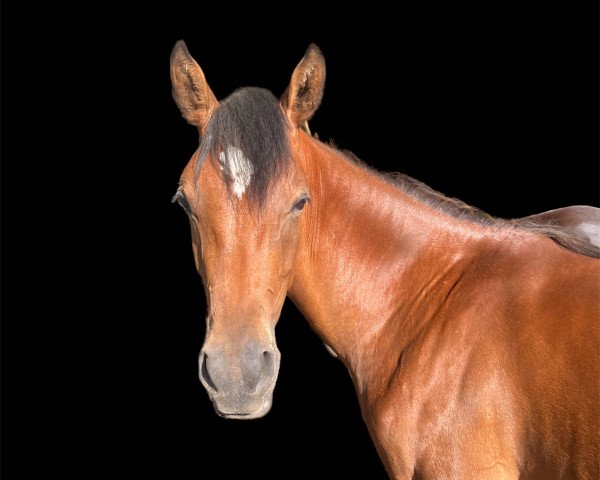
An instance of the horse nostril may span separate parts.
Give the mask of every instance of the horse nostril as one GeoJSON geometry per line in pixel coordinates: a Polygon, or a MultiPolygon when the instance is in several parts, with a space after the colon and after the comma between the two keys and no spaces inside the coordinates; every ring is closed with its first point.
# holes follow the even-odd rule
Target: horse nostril
{"type": "Polygon", "coordinates": [[[212,380],[208,371],[207,362],[208,364],[208,357],[205,353],[202,358],[201,367],[201,376],[202,378],[205,382],[207,387],[211,387],[209,388],[212,389],[216,392],[218,392],[218,390],[216,386],[212,380]]]}
{"type": "Polygon", "coordinates": [[[273,377],[275,373],[275,357],[272,351],[264,351],[262,355],[259,375],[257,381],[255,385],[254,392],[260,392],[268,388],[272,381],[273,377]]]}
{"type": "Polygon", "coordinates": [[[274,356],[272,352],[268,351],[264,351],[263,354],[263,373],[269,374],[272,373],[274,360],[273,358],[274,356]]]}

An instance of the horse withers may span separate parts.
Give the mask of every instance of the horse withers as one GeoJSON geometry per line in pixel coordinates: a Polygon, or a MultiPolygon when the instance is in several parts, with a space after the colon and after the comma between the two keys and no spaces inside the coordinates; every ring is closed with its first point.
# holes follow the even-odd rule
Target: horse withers
{"type": "Polygon", "coordinates": [[[186,120],[200,130],[200,145],[183,171],[175,198],[189,215],[195,264],[204,284],[208,308],[205,340],[200,355],[200,378],[220,416],[247,420],[265,415],[271,405],[280,359],[274,331],[286,295],[297,305],[313,329],[347,367],[354,383],[364,419],[389,475],[396,479],[424,478],[466,479],[569,478],[586,479],[599,478],[600,356],[600,265],[597,245],[560,221],[510,221],[493,218],[455,199],[449,199],[407,176],[381,174],[303,131],[322,99],[326,66],[320,50],[313,44],[295,69],[288,88],[279,100],[262,88],[242,88],[218,102],[201,69],[180,40],[171,54],[171,74],[174,98],[186,120]]]}
{"type": "Polygon", "coordinates": [[[590,255],[600,257],[600,209],[594,207],[582,205],[575,205],[551,210],[541,213],[528,216],[518,220],[532,222],[543,225],[559,226],[568,230],[576,236],[580,236],[580,241],[588,244],[591,253],[590,255]]]}

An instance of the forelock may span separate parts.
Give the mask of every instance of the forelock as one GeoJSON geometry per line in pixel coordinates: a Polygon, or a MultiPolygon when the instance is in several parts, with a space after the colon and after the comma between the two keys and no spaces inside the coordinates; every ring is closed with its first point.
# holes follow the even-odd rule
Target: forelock
{"type": "Polygon", "coordinates": [[[239,198],[246,193],[256,202],[262,203],[267,196],[270,185],[283,174],[290,164],[291,159],[286,120],[277,100],[269,90],[251,87],[247,87],[238,90],[222,101],[211,117],[206,127],[200,146],[199,157],[196,163],[196,176],[198,176],[202,165],[207,156],[216,162],[232,192],[239,198]]]}

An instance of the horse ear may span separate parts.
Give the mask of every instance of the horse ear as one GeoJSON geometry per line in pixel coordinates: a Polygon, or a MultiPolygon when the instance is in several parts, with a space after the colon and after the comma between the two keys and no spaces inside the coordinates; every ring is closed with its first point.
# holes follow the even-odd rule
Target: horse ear
{"type": "Polygon", "coordinates": [[[280,102],[293,126],[299,126],[310,119],[315,113],[321,102],[324,90],[326,70],[325,65],[325,61],[320,49],[315,44],[311,44],[308,48],[304,56],[296,67],[292,75],[290,83],[283,95],[280,102]]]}
{"type": "Polygon", "coordinates": [[[179,40],[173,48],[170,59],[170,72],[173,97],[183,116],[189,123],[198,127],[202,130],[206,124],[212,112],[217,107],[218,102],[207,82],[201,68],[190,54],[183,40],[179,40]]]}

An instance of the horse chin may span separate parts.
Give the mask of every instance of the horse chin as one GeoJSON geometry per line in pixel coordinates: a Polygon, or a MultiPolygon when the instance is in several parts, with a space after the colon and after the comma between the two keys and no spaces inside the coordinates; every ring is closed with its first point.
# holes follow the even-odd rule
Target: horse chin
{"type": "Polygon", "coordinates": [[[226,408],[228,409],[222,408],[219,406],[217,401],[213,401],[213,405],[216,413],[222,418],[240,420],[251,420],[260,418],[264,416],[271,410],[273,393],[271,392],[264,397],[261,405],[256,409],[251,407],[247,409],[242,407],[238,407],[234,409],[226,408]]]}

